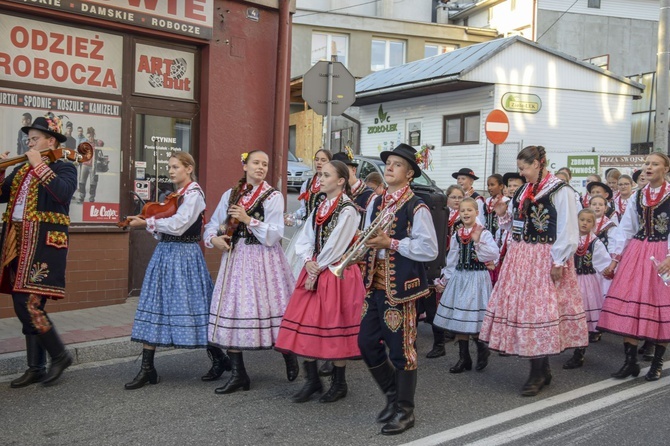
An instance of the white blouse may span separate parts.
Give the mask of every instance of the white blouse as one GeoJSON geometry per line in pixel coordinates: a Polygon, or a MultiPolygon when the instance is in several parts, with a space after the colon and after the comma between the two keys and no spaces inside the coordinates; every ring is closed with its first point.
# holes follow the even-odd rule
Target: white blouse
{"type": "MultiPolygon", "coordinates": [[[[485,263],[498,261],[500,255],[498,246],[489,230],[484,229],[480,236],[480,241],[474,244],[475,250],[479,261],[485,263]]],[[[459,258],[461,245],[458,243],[456,231],[452,236],[450,242],[450,250],[446,258],[446,265],[442,270],[442,275],[445,281],[450,279],[454,273],[459,258]]]]}
{"type": "MultiPolygon", "coordinates": [[[[573,256],[577,248],[579,239],[579,232],[576,203],[572,188],[567,187],[563,187],[553,194],[553,203],[556,209],[557,217],[557,231],[556,240],[553,244],[550,250],[553,262],[557,266],[564,266],[567,261],[573,256]]],[[[510,231],[512,227],[513,211],[513,200],[510,200],[505,218],[499,218],[499,225],[504,229],[510,231]]],[[[548,181],[542,189],[535,195],[537,199],[551,191],[556,182],[561,181],[554,177],[552,181],[548,181]]],[[[513,238],[510,238],[510,243],[516,243],[513,238]]],[[[532,184],[528,184],[524,187],[532,187],[532,184]]]]}
{"type": "MultiPolygon", "coordinates": [[[[258,240],[262,244],[269,247],[274,245],[280,241],[284,233],[284,201],[283,196],[280,191],[275,191],[266,198],[262,204],[264,212],[264,221],[259,221],[254,219],[246,226],[250,231],[258,240]]],[[[204,234],[204,242],[206,247],[213,248],[211,241],[216,235],[221,225],[225,224],[228,216],[228,203],[233,189],[230,189],[224,193],[209,222],[206,224],[204,234]]],[[[254,188],[247,194],[252,195],[257,191],[258,187],[263,187],[264,191],[270,188],[268,182],[264,182],[254,188]]]]}
{"type": "MultiPolygon", "coordinates": [[[[593,252],[592,261],[593,266],[597,273],[601,274],[611,263],[611,257],[602,241],[598,239],[596,235],[592,233],[591,238],[596,237],[596,239],[593,252]]],[[[585,241],[586,236],[580,236],[580,241],[585,241]]]]}
{"type": "MultiPolygon", "coordinates": [[[[160,239],[160,233],[177,236],[181,235],[196,222],[200,214],[205,210],[206,206],[203,192],[199,185],[195,182],[191,182],[183,193],[183,197],[182,202],[179,206],[176,213],[170,217],[157,219],[152,217],[146,219],[147,224],[146,230],[154,234],[155,238],[160,239]]],[[[176,193],[182,193],[183,189],[181,189],[176,193]]]]}
{"type": "MultiPolygon", "coordinates": [[[[348,248],[356,233],[360,222],[360,215],[355,206],[346,206],[341,210],[335,227],[326,241],[325,245],[321,249],[316,258],[316,262],[321,270],[328,268],[332,270],[333,266],[339,261],[348,248]]],[[[315,209],[310,215],[301,231],[296,235],[297,239],[295,249],[297,258],[307,261],[312,260],[315,244],[315,232],[312,222],[313,214],[319,210],[315,209]]],[[[348,196],[342,195],[344,201],[351,201],[348,196]]],[[[336,197],[327,202],[332,205],[336,197]]]]}
{"type": "MultiPolygon", "coordinates": [[[[636,203],[637,196],[640,191],[635,191],[627,201],[626,210],[617,229],[610,233],[610,241],[609,245],[611,254],[616,255],[621,255],[630,240],[638,231],[640,227],[636,203]]],[[[666,182],[666,189],[664,198],[670,195],[670,183],[666,182]]],[[[642,205],[647,205],[646,195],[642,196],[642,205]]],[[[657,188],[651,188],[651,192],[660,192],[661,187],[657,188]]],[[[668,240],[668,250],[670,253],[670,237],[668,240]]],[[[650,187],[648,184],[645,188],[650,187]]],[[[642,191],[646,190],[643,187],[642,191]]]]}

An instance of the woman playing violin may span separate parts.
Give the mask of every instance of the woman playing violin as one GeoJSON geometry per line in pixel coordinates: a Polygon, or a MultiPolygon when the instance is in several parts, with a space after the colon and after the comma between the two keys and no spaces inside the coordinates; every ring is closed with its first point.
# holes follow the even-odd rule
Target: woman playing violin
{"type": "Polygon", "coordinates": [[[212,362],[212,367],[202,380],[217,379],[229,365],[223,351],[207,344],[207,321],[213,284],[199,244],[204,217],[205,200],[203,191],[195,181],[195,164],[191,155],[185,152],[176,152],[170,158],[168,164],[170,179],[176,186],[179,205],[175,214],[165,218],[133,216],[128,218],[130,227],[145,228],[159,240],[146,272],[130,339],[143,344],[142,366],[135,379],[124,386],[129,390],[138,389],[148,383],[156,384],[159,380],[154,364],[154,355],[156,346],[182,348],[207,348],[212,362]]]}
{"type": "MultiPolygon", "coordinates": [[[[269,159],[266,153],[256,150],[242,156],[244,175],[235,187],[225,192],[205,229],[205,245],[210,248],[216,247],[224,252],[212,299],[209,324],[209,341],[227,350],[232,363],[232,375],[225,385],[215,390],[216,394],[227,394],[240,389],[249,390],[250,381],[244,366],[242,350],[272,349],[277,338],[280,324],[294,286],[294,280],[288,263],[280,245],[284,230],[284,199],[281,193],[264,181],[268,171],[269,159]]],[[[294,381],[298,374],[298,362],[294,355],[284,355],[288,381],[294,381]]]]}

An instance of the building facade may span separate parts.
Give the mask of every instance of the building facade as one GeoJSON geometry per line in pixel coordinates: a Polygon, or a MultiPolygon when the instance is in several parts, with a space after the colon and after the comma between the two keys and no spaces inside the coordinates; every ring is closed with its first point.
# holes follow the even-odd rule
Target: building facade
{"type": "MultiPolygon", "coordinates": [[[[87,166],[80,166],[80,186],[71,204],[71,233],[67,272],[67,298],[50,306],[52,311],[118,303],[138,292],[155,242],[146,231],[123,232],[114,225],[125,215],[138,214],[143,200],[153,200],[171,191],[166,162],[172,152],[184,150],[196,157],[198,178],[206,193],[209,212],[214,209],[224,191],[241,177],[240,153],[258,148],[267,150],[273,163],[267,181],[285,191],[282,180],[285,176],[290,63],[290,23],[295,3],[282,0],[237,1],[209,0],[150,2],[111,0],[32,2],[8,0],[0,4],[0,35],[5,43],[0,50],[0,113],[5,147],[19,151],[21,121],[26,114],[32,119],[50,112],[71,124],[73,145],[87,139],[94,145],[100,161],[89,166],[86,178],[82,174],[87,166]]],[[[12,316],[11,299],[0,299],[0,317],[12,316]]],[[[207,260],[215,274],[219,255],[208,251],[207,260]]]]}

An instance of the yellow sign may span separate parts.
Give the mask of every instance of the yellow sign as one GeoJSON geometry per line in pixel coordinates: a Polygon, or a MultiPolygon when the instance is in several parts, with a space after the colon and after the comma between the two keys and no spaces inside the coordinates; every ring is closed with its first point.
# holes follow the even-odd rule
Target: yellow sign
{"type": "Polygon", "coordinates": [[[541,99],[536,95],[532,94],[512,93],[511,92],[503,95],[501,103],[503,109],[509,112],[529,113],[533,114],[539,112],[542,106],[541,99]]]}

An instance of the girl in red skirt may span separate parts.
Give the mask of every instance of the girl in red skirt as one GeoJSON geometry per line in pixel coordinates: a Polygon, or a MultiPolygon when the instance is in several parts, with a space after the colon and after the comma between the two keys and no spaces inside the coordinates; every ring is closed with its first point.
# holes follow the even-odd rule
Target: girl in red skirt
{"type": "Polygon", "coordinates": [[[318,373],[316,359],[332,360],[334,364],[331,388],[318,400],[322,402],[333,402],[346,396],[348,387],[345,378],[346,360],[361,357],[357,340],[365,291],[359,267],[354,264],[345,269],[342,278],[337,277],[330,271],[339,261],[356,235],[360,220],[360,215],[356,207],[347,195],[349,171],[346,165],[339,161],[332,161],[322,167],[321,190],[327,197],[308,218],[302,231],[297,235],[296,254],[305,262],[283,318],[275,348],[283,353],[293,353],[305,357],[306,382],[301,390],[292,397],[293,401],[299,403],[309,400],[311,395],[323,389],[318,373]]]}
{"type": "Polygon", "coordinates": [[[647,157],[643,168],[645,177],[650,182],[631,197],[618,230],[613,233],[610,242],[611,263],[606,272],[615,272],[614,279],[604,302],[598,329],[622,335],[624,339],[625,363],[612,377],[621,378],[639,375],[640,369],[637,359],[637,343],[641,338],[656,343],[654,358],[645,379],[649,381],[659,380],[662,370],[663,356],[670,338],[670,305],[670,289],[659,276],[670,273],[670,247],[669,243],[670,227],[670,184],[664,179],[670,168],[670,159],[664,154],[656,152],[647,157]]]}

